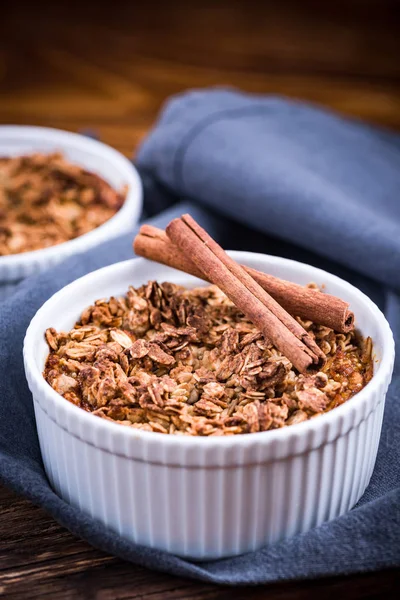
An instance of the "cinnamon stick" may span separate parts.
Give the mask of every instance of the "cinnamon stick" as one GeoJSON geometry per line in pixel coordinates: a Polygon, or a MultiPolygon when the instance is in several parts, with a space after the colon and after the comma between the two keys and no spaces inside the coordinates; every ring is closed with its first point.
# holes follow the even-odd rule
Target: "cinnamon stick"
{"type": "Polygon", "coordinates": [[[298,371],[302,373],[321,368],[325,361],[325,356],[310,335],[238,264],[202,229],[190,215],[184,215],[179,219],[174,219],[166,228],[167,235],[176,246],[184,253],[191,256],[191,260],[211,282],[219,287],[231,300],[290,361],[298,371]]]}
{"type": "MultiPolygon", "coordinates": [[[[340,333],[347,333],[354,329],[354,315],[349,308],[349,304],[337,297],[287,281],[242,265],[245,270],[284,308],[292,315],[331,328],[340,333]]],[[[188,273],[202,279],[207,279],[200,269],[174,245],[163,230],[149,225],[143,225],[134,241],[134,251],[138,255],[188,273]]]]}

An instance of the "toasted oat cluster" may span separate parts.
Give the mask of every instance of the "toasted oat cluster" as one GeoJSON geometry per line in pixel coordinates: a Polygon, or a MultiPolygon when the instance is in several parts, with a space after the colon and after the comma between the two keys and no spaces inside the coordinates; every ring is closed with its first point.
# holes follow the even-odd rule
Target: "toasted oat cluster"
{"type": "Polygon", "coordinates": [[[115,214],[124,202],[126,190],[119,192],[112,189],[109,184],[96,175],[66,161],[60,153],[52,154],[35,154],[24,156],[0,158],[0,256],[30,251],[48,247],[73,239],[101,225],[115,214]]]}
{"type": "Polygon", "coordinates": [[[170,283],[151,282],[137,289],[130,287],[125,297],[98,300],[83,312],[80,320],[69,333],[59,333],[51,328],[45,334],[50,350],[43,376],[52,387],[69,401],[98,416],[131,427],[168,434],[212,436],[250,433],[278,428],[305,421],[339,405],[361,390],[372,377],[371,339],[362,340],[353,333],[345,336],[325,327],[301,321],[328,357],[323,371],[309,376],[300,375],[286,358],[272,346],[216,286],[192,289],[186,289],[170,283]]]}

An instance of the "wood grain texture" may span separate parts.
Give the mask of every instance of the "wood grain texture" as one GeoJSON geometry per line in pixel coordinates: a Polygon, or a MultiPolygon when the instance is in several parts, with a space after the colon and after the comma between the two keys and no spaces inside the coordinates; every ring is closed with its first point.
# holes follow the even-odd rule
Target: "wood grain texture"
{"type": "Polygon", "coordinates": [[[177,599],[210,600],[216,598],[231,599],[248,598],[255,599],[268,598],[280,600],[303,600],[322,597],[326,600],[335,600],[339,597],[348,598],[389,598],[391,593],[396,589],[397,573],[392,571],[341,578],[322,579],[317,581],[276,584],[257,588],[246,587],[235,589],[191,581],[159,573],[155,573],[107,555],[90,547],[87,543],[76,538],[46,515],[44,511],[17,497],[4,487],[0,487],[0,500],[1,504],[0,521],[1,542],[0,547],[0,595],[7,599],[20,598],[77,599],[94,598],[98,600],[127,599],[139,599],[164,600],[177,599]]]}
{"type": "MultiPolygon", "coordinates": [[[[219,1],[143,2],[81,3],[9,2],[0,20],[0,123],[43,125],[71,130],[92,130],[104,141],[130,156],[151,125],[166,98],[187,88],[229,84],[251,92],[278,94],[309,100],[376,124],[400,129],[400,104],[399,19],[396,0],[337,0],[333,2],[285,0],[265,2],[225,0],[219,1]]],[[[5,598],[37,598],[86,599],[143,598],[160,599],[267,598],[284,600],[318,598],[389,598],[398,587],[397,574],[393,571],[235,590],[182,579],[150,571],[127,563],[94,549],[62,528],[40,509],[0,486],[0,594],[5,598]]]]}
{"type": "Polygon", "coordinates": [[[40,10],[36,3],[20,2],[9,4],[7,17],[0,20],[0,122],[37,124],[76,130],[91,127],[107,142],[129,155],[154,121],[155,117],[166,97],[188,88],[215,85],[232,85],[252,92],[277,94],[306,99],[373,122],[400,129],[400,104],[399,19],[395,11],[396,1],[337,1],[329,3],[308,0],[300,5],[296,0],[264,3],[252,1],[193,2],[121,2],[115,1],[113,12],[107,3],[68,4],[47,2],[45,8],[40,10]]]}

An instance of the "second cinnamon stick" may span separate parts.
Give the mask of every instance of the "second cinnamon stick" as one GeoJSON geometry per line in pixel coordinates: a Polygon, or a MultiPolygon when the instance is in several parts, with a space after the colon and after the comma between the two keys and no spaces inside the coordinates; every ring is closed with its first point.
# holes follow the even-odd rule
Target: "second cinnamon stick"
{"type": "MultiPolygon", "coordinates": [[[[337,297],[281,279],[246,266],[242,267],[284,308],[293,316],[298,316],[305,320],[310,320],[317,324],[326,326],[340,333],[347,333],[354,328],[354,315],[349,308],[349,304],[337,297]]],[[[134,250],[137,255],[166,265],[188,273],[202,279],[207,279],[198,267],[174,245],[163,230],[149,225],[143,225],[134,241],[134,250]]]]}

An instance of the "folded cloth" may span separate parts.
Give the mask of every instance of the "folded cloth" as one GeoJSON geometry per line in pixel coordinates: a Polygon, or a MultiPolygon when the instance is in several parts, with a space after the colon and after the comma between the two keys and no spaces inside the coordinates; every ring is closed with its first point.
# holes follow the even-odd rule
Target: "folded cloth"
{"type": "MultiPolygon", "coordinates": [[[[342,119],[315,108],[278,99],[254,97],[229,91],[205,91],[186,94],[170,101],[155,128],[139,150],[138,161],[145,185],[145,213],[152,223],[162,228],[173,217],[189,211],[226,247],[248,249],[289,256],[328,268],[362,288],[386,311],[396,338],[400,340],[400,274],[395,270],[400,248],[400,214],[396,196],[400,181],[400,140],[393,135],[342,119]],[[179,202],[181,196],[191,198],[190,202],[179,202]]],[[[22,360],[23,338],[31,317],[47,298],[69,282],[91,270],[131,257],[132,234],[67,261],[55,268],[22,282],[12,297],[0,304],[0,361],[2,372],[0,383],[0,477],[3,482],[48,511],[61,524],[99,548],[143,566],[218,583],[250,584],[358,572],[400,565],[400,367],[396,364],[393,382],[389,391],[376,467],[369,486],[357,506],[347,514],[310,531],[244,556],[222,560],[196,563],[130,543],[61,500],[51,489],[43,469],[37,438],[31,396],[25,381],[22,360]]]]}
{"type": "Polygon", "coordinates": [[[335,260],[383,283],[400,288],[400,271],[398,267],[400,254],[400,137],[331,114],[306,105],[274,98],[240,94],[229,91],[195,91],[174,99],[168,103],[157,124],[139,151],[138,164],[176,194],[189,197],[257,230],[269,233],[335,260]]]}

